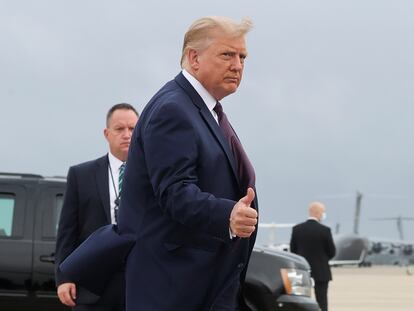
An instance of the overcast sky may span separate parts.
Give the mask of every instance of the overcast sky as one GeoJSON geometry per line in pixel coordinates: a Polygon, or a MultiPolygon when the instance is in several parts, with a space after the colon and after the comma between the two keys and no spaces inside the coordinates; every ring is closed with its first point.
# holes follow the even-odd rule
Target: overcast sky
{"type": "MultiPolygon", "coordinates": [[[[13,1],[0,0],[0,136],[1,142],[0,171],[32,173],[47,175],[66,175],[69,166],[103,155],[108,150],[103,135],[106,111],[115,103],[128,102],[141,111],[153,94],[180,71],[179,62],[183,36],[189,25],[197,18],[208,15],[224,15],[239,20],[245,16],[251,17],[256,25],[246,38],[249,52],[242,84],[237,93],[223,100],[224,108],[237,131],[256,169],[261,222],[299,222],[305,218],[309,201],[320,200],[326,203],[328,215],[326,223],[333,228],[339,222],[342,233],[351,232],[356,190],[363,192],[360,233],[396,239],[397,233],[395,222],[374,222],[373,217],[414,216],[413,178],[414,174],[414,147],[412,141],[414,130],[414,1],[357,0],[337,1],[306,0],[234,1],[68,1],[13,1]]],[[[414,222],[406,221],[405,226],[406,237],[414,241],[414,222]]]]}

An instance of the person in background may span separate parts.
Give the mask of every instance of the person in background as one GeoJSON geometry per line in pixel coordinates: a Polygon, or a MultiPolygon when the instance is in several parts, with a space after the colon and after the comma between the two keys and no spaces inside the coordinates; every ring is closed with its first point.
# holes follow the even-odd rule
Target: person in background
{"type": "Polygon", "coordinates": [[[336,251],[330,228],[320,223],[326,216],[325,205],[319,202],[314,202],[309,205],[309,216],[308,220],[293,227],[290,243],[290,251],[304,257],[310,265],[311,269],[311,275],[315,282],[315,297],[322,311],[328,311],[328,302],[327,295],[329,282],[332,278],[331,272],[329,264],[329,260],[335,256],[336,251]]]}
{"type": "Polygon", "coordinates": [[[117,212],[122,191],[123,176],[132,134],[139,117],[138,113],[131,104],[122,103],[113,106],[107,113],[104,135],[108,142],[109,152],[100,158],[71,167],[68,172],[66,191],[58,228],[56,251],[56,268],[55,273],[58,296],[61,302],[77,311],[119,311],[124,310],[125,290],[124,272],[120,271],[114,275],[102,295],[98,296],[75,284],[63,276],[59,269],[59,264],[94,231],[102,226],[117,222],[117,212]]]}

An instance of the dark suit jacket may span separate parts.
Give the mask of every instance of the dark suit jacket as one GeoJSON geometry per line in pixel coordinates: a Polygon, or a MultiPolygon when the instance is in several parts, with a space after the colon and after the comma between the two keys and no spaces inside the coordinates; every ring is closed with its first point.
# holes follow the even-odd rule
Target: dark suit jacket
{"type": "Polygon", "coordinates": [[[315,220],[310,219],[305,222],[297,225],[293,227],[290,244],[290,248],[291,252],[301,255],[307,260],[311,268],[311,275],[315,281],[328,281],[332,279],[331,273],[329,265],[329,260],[334,257],[336,251],[330,228],[321,224],[315,220]]]}
{"type": "Polygon", "coordinates": [[[179,310],[183,311],[208,310],[227,288],[239,282],[243,284],[246,269],[255,239],[255,234],[249,239],[229,239],[229,219],[233,206],[246,192],[246,186],[241,184],[238,177],[232,152],[217,123],[201,98],[184,76],[180,73],[175,79],[169,82],[153,97],[144,110],[132,137],[123,184],[123,193],[119,214],[119,234],[135,234],[136,243],[126,261],[127,310],[179,310]]]}
{"type": "MultiPolygon", "coordinates": [[[[110,210],[108,176],[108,155],[103,156],[103,157],[71,167],[68,172],[66,190],[65,196],[59,223],[56,248],[56,284],[59,285],[66,282],[74,282],[63,275],[59,268],[59,264],[83,242],[93,232],[97,229],[105,225],[110,224],[110,210]]],[[[111,283],[108,289],[109,293],[105,294],[106,297],[101,297],[100,301],[107,300],[110,304],[112,299],[108,296],[119,296],[123,289],[123,282],[121,276],[115,276],[116,281],[111,283]]],[[[99,297],[78,290],[78,303],[92,303],[98,301],[99,297]]]]}

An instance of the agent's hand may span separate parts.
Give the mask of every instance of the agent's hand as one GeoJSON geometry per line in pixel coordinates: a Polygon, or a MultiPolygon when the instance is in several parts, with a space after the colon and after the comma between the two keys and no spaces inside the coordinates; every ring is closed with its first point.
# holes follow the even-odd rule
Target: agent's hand
{"type": "Polygon", "coordinates": [[[230,218],[230,227],[231,233],[239,237],[243,238],[247,238],[251,236],[255,229],[255,225],[257,224],[257,219],[258,215],[256,210],[250,207],[251,203],[254,199],[255,195],[253,188],[248,188],[246,196],[240,199],[235,205],[231,213],[230,218]]]}
{"type": "Polygon", "coordinates": [[[75,307],[76,305],[75,301],[76,299],[76,285],[73,283],[62,283],[62,284],[58,286],[57,291],[58,296],[61,302],[66,305],[70,307],[75,307]]]}

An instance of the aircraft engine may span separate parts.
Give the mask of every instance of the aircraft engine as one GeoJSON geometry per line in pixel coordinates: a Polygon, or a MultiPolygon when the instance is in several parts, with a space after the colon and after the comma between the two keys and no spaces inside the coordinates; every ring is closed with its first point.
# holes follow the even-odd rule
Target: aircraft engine
{"type": "Polygon", "coordinates": [[[383,247],[381,243],[379,242],[375,242],[372,244],[371,251],[374,253],[380,253],[383,249],[383,247]]]}
{"type": "Polygon", "coordinates": [[[413,245],[404,245],[403,248],[403,254],[409,256],[413,254],[413,245]]]}

